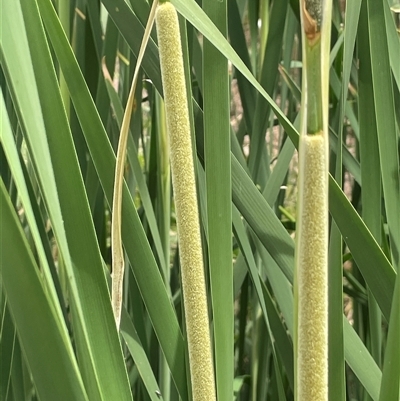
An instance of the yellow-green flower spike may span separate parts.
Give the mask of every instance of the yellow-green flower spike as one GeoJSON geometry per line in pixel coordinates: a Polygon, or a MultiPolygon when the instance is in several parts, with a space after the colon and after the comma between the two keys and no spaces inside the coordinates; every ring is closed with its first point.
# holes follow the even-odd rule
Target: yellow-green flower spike
{"type": "Polygon", "coordinates": [[[304,135],[301,139],[299,161],[301,165],[299,169],[302,173],[299,185],[300,189],[297,236],[297,252],[295,297],[297,306],[296,349],[297,358],[296,375],[296,401],[328,401],[328,287],[327,283],[328,209],[328,186],[326,137],[321,132],[313,135],[304,135]]]}
{"type": "Polygon", "coordinates": [[[296,264],[294,288],[295,298],[295,401],[328,401],[328,137],[328,92],[330,28],[332,0],[301,0],[301,9],[303,64],[300,146],[299,151],[298,213],[296,235],[296,264]]]}
{"type": "Polygon", "coordinates": [[[170,156],[180,254],[181,270],[190,366],[193,397],[193,401],[212,401],[216,400],[208,316],[198,211],[192,151],[189,119],[183,63],[178,18],[173,4],[166,2],[158,6],[156,16],[157,30],[167,123],[170,146],[170,156]]]}

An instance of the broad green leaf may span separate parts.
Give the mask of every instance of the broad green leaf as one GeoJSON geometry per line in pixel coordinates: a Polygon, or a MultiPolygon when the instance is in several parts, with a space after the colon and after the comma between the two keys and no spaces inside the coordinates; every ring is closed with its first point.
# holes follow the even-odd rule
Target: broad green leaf
{"type": "Polygon", "coordinates": [[[52,278],[47,256],[37,224],[35,214],[31,203],[20,160],[14,139],[3,96],[1,96],[0,101],[1,128],[0,135],[0,143],[3,147],[14,180],[21,200],[37,251],[41,265],[43,269],[43,273],[46,277],[45,284],[52,297],[53,304],[61,317],[60,305],[58,303],[56,292],[52,278]]]}
{"type": "MultiPolygon", "coordinates": [[[[359,108],[360,130],[360,145],[361,173],[363,178],[362,193],[362,204],[363,218],[366,224],[378,243],[382,243],[381,237],[382,217],[382,208],[381,201],[382,193],[381,189],[382,185],[381,179],[380,162],[375,109],[373,97],[373,89],[371,64],[370,45],[368,30],[368,23],[367,4],[362,4],[362,9],[359,26],[359,40],[358,40],[360,52],[359,87],[359,108]]],[[[378,365],[381,366],[382,332],[381,327],[382,325],[380,311],[374,298],[370,295],[368,307],[370,320],[371,344],[371,353],[378,365]]]]}
{"type": "MultiPolygon", "coordinates": [[[[400,272],[400,252],[399,248],[400,238],[400,174],[399,153],[396,147],[399,139],[396,129],[393,88],[390,70],[390,60],[384,12],[385,2],[373,2],[369,0],[367,4],[368,16],[368,24],[374,104],[376,113],[376,124],[377,142],[379,147],[380,165],[382,177],[382,183],[392,260],[396,270],[400,272]]],[[[383,371],[380,400],[391,401],[398,400],[400,395],[400,355],[394,351],[398,346],[398,339],[400,327],[399,307],[400,299],[400,284],[397,276],[393,300],[393,306],[391,311],[383,371]]]]}
{"type": "Polygon", "coordinates": [[[68,336],[66,329],[62,326],[51,301],[48,297],[39,274],[38,268],[26,239],[17,215],[2,180],[0,180],[0,201],[2,221],[2,227],[0,231],[0,245],[2,252],[0,263],[1,280],[4,287],[8,306],[11,311],[14,323],[33,377],[38,394],[41,399],[53,399],[88,400],[68,336]]]}
{"type": "Polygon", "coordinates": [[[346,197],[332,178],[331,180],[330,191],[330,211],[334,218],[340,230],[345,242],[347,243],[358,266],[380,307],[384,316],[389,320],[393,292],[396,273],[383,252],[367,228],[365,224],[349,202],[346,197]],[[379,266],[380,275],[376,275],[376,270],[379,266]]]}
{"type": "MultiPolygon", "coordinates": [[[[214,352],[217,399],[221,401],[230,401],[233,392],[234,352],[233,276],[232,271],[232,242],[231,229],[232,225],[231,206],[230,136],[230,91],[227,60],[207,39],[203,45],[203,74],[206,78],[203,84],[203,108],[205,151],[205,169],[207,204],[208,232],[208,251],[212,301],[214,340],[214,352]]],[[[227,0],[216,2],[212,0],[204,0],[203,8],[223,34],[227,35],[227,0]]]]}
{"type": "MultiPolygon", "coordinates": [[[[132,397],[127,378],[126,370],[111,311],[108,290],[102,268],[102,262],[84,188],[70,131],[58,89],[57,79],[53,69],[50,54],[36,4],[32,3],[21,3],[28,34],[31,39],[30,50],[42,110],[52,109],[52,113],[43,113],[43,119],[47,134],[47,140],[52,160],[52,167],[58,184],[57,188],[70,252],[73,264],[69,286],[74,282],[77,288],[71,303],[73,323],[77,333],[76,342],[83,377],[89,396],[104,399],[117,396],[127,400],[132,397]],[[70,208],[74,201],[81,207],[70,208]],[[86,297],[78,296],[85,292],[86,297]],[[51,134],[58,131],[58,136],[51,134]]],[[[30,142],[36,142],[35,132],[30,131],[26,134],[30,142]]],[[[33,152],[36,163],[41,163],[33,152]]]]}
{"type": "Polygon", "coordinates": [[[344,340],[346,361],[363,385],[374,401],[378,401],[379,397],[379,390],[381,382],[382,373],[363,343],[361,341],[352,327],[345,317],[343,317],[344,331],[344,340]]]}
{"type": "Polygon", "coordinates": [[[399,154],[397,148],[398,138],[396,127],[392,81],[390,71],[390,64],[387,37],[386,35],[383,2],[378,2],[368,1],[368,27],[370,46],[372,76],[377,132],[381,164],[382,182],[389,234],[391,244],[392,262],[396,270],[400,270],[400,251],[398,247],[400,240],[400,173],[399,154]]]}

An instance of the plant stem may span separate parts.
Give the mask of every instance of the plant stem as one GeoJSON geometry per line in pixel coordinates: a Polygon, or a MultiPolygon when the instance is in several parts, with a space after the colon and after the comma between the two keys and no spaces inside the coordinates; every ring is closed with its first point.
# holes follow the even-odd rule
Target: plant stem
{"type": "Polygon", "coordinates": [[[306,45],[306,52],[305,57],[307,60],[305,73],[307,77],[306,79],[307,85],[306,92],[307,90],[307,111],[306,115],[307,123],[307,134],[314,134],[321,131],[323,129],[322,114],[322,101],[321,78],[321,66],[320,62],[321,52],[321,42],[319,38],[313,46],[306,45]]]}

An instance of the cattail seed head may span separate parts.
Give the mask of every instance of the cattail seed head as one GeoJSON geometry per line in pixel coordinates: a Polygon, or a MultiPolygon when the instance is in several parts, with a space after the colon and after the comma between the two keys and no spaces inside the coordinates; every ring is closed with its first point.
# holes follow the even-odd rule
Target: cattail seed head
{"type": "Polygon", "coordinates": [[[296,283],[297,323],[296,347],[297,351],[297,369],[296,378],[297,400],[328,401],[328,289],[327,280],[328,274],[327,269],[328,257],[327,253],[328,239],[328,206],[327,202],[328,184],[326,137],[321,133],[313,135],[304,135],[301,139],[300,159],[302,175],[300,185],[300,199],[298,222],[296,260],[297,258],[295,279],[296,283]]]}
{"type": "Polygon", "coordinates": [[[170,147],[170,156],[180,254],[181,270],[190,366],[193,397],[193,401],[212,401],[216,399],[208,316],[198,211],[188,109],[178,18],[174,6],[168,2],[159,5],[156,14],[157,30],[167,123],[170,147]]]}

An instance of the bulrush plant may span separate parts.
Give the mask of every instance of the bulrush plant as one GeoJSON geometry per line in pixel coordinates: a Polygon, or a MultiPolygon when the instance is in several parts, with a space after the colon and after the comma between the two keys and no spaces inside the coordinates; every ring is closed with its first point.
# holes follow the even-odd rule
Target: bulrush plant
{"type": "Polygon", "coordinates": [[[181,44],[178,19],[177,13],[173,5],[168,2],[159,3],[156,13],[156,21],[163,88],[170,148],[170,158],[177,224],[186,326],[193,398],[194,401],[211,401],[216,400],[208,315],[198,211],[189,118],[181,44]]]}
{"type": "Polygon", "coordinates": [[[298,220],[296,238],[295,304],[295,400],[300,401],[328,401],[328,273],[327,269],[328,261],[328,96],[329,56],[331,13],[331,0],[310,1],[302,0],[300,4],[301,10],[303,65],[301,117],[299,160],[299,177],[298,220]]]}
{"type": "Polygon", "coordinates": [[[400,355],[398,347],[400,329],[399,220],[400,213],[399,108],[400,91],[399,44],[393,13],[397,1],[334,1],[330,18],[330,3],[316,1],[170,0],[178,12],[184,65],[183,74],[176,14],[168,3],[159,7],[159,39],[165,86],[163,90],[155,22],[158,1],[104,1],[101,13],[90,7],[78,7],[68,14],[59,1],[0,0],[0,180],[0,400],[147,401],[216,401],[249,400],[348,400],[399,401],[400,355]],[[171,219],[172,181],[169,148],[165,108],[159,98],[165,94],[168,112],[180,249],[177,245],[175,217],[171,219]],[[330,149],[329,204],[329,258],[327,263],[327,169],[328,63],[330,67],[329,126],[330,149]],[[199,210],[207,212],[198,220],[186,104],[188,105],[199,210]],[[299,117],[298,65],[304,61],[301,122],[299,117]],[[300,143],[300,178],[291,160],[296,145],[300,143]],[[205,275],[211,272],[206,309],[202,257],[205,275]],[[295,207],[299,213],[295,227],[290,219],[295,207]],[[198,223],[206,241],[201,252],[198,223]],[[112,304],[107,268],[112,273],[112,304]],[[73,105],[73,113],[65,113],[66,103],[73,105]],[[329,28],[333,30],[329,55],[329,28]],[[301,185],[299,202],[293,199],[301,185]],[[68,34],[63,27],[77,26],[68,34]]]}

